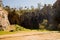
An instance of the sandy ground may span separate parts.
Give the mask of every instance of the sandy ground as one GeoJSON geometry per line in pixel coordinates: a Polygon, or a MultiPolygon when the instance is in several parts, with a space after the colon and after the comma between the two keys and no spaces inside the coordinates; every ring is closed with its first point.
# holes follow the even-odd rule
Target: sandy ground
{"type": "Polygon", "coordinates": [[[0,35],[0,40],[60,40],[60,33],[56,32],[29,32],[25,33],[19,33],[7,35],[0,35]]]}

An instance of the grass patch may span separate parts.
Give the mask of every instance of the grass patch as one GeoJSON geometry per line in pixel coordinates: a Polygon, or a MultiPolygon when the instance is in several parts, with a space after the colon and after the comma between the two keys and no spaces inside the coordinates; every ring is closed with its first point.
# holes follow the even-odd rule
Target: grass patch
{"type": "Polygon", "coordinates": [[[13,34],[17,32],[10,32],[4,31],[0,31],[0,35],[11,34],[13,34]]]}
{"type": "Polygon", "coordinates": [[[0,31],[0,35],[12,34],[19,33],[23,33],[34,32],[48,32],[48,30],[44,29],[37,29],[33,30],[27,29],[21,26],[17,25],[13,26],[16,28],[13,32],[4,31],[0,31]]]}
{"type": "Polygon", "coordinates": [[[23,31],[18,31],[10,32],[4,31],[0,31],[0,35],[12,34],[19,33],[24,33],[35,32],[48,32],[48,30],[29,30],[27,29],[23,31]]]}

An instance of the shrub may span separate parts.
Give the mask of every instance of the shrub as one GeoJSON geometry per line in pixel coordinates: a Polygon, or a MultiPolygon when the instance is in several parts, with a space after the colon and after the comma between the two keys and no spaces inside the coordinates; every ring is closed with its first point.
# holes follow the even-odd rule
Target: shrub
{"type": "Polygon", "coordinates": [[[16,29],[16,31],[25,31],[30,29],[27,29],[21,26],[17,25],[15,25],[16,29]]]}

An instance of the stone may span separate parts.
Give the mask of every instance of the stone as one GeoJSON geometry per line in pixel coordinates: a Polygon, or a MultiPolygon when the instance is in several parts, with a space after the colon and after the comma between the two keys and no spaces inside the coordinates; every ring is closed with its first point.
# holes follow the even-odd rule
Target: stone
{"type": "Polygon", "coordinates": [[[5,31],[10,24],[8,18],[8,12],[6,11],[1,7],[0,8],[0,30],[4,30],[5,31]]]}

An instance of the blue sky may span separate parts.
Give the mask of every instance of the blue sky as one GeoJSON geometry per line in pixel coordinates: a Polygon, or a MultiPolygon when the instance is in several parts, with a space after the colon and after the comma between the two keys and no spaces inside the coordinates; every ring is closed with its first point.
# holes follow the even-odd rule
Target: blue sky
{"type": "Polygon", "coordinates": [[[32,5],[36,8],[37,7],[37,3],[41,3],[41,5],[46,4],[52,4],[57,0],[3,0],[3,2],[4,6],[9,5],[11,7],[17,7],[15,8],[24,7],[26,6],[29,7],[32,5]]]}

